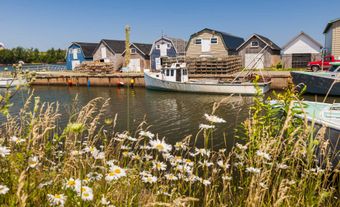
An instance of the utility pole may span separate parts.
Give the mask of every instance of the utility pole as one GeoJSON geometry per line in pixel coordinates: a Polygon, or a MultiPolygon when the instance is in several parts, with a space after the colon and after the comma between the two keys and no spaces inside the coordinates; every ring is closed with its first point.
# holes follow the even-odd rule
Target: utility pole
{"type": "Polygon", "coordinates": [[[125,30],[125,49],[126,47],[125,54],[125,65],[123,66],[127,67],[128,67],[128,66],[130,62],[130,57],[131,53],[130,48],[130,34],[131,30],[130,26],[126,25],[125,30]]]}

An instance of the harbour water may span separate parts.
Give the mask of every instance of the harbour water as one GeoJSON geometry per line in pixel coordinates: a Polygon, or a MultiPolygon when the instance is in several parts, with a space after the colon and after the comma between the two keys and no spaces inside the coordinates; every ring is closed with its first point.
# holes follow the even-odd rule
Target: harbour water
{"type": "MultiPolygon", "coordinates": [[[[78,95],[78,107],[84,106],[91,100],[98,97],[102,97],[109,100],[110,104],[106,113],[106,117],[113,117],[117,114],[118,118],[116,130],[121,132],[127,129],[134,131],[137,127],[145,118],[151,127],[150,131],[158,134],[160,138],[166,137],[168,142],[173,143],[182,139],[186,136],[191,135],[195,136],[201,123],[208,124],[204,117],[204,113],[211,114],[213,103],[219,101],[229,96],[225,95],[197,94],[168,92],[152,91],[141,88],[132,89],[111,87],[76,87],[54,86],[34,86],[34,95],[40,97],[42,102],[58,102],[60,105],[60,111],[62,115],[58,126],[62,127],[67,124],[70,114],[70,107],[75,97],[78,95]]],[[[233,96],[216,111],[216,115],[226,120],[227,123],[217,124],[213,137],[213,142],[216,147],[221,147],[227,144],[228,149],[237,141],[235,137],[235,129],[239,128],[240,124],[249,116],[249,108],[253,103],[253,98],[249,96],[245,97],[233,96]]],[[[16,95],[12,101],[14,105],[11,108],[11,114],[17,114],[28,96],[28,90],[22,90],[16,95]]],[[[319,97],[308,95],[304,99],[322,101],[324,97],[319,97]]],[[[329,97],[327,102],[340,102],[339,98],[329,97]]],[[[202,144],[203,140],[199,139],[197,144],[202,144]]]]}

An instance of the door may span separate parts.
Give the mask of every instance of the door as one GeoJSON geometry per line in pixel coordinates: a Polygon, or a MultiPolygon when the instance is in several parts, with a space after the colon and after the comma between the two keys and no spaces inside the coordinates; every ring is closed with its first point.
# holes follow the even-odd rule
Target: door
{"type": "Polygon", "coordinates": [[[245,68],[248,69],[263,69],[264,67],[264,55],[262,54],[245,54],[245,68]]]}
{"type": "Polygon", "coordinates": [[[101,58],[104,59],[107,57],[106,50],[105,46],[104,48],[103,46],[101,49],[101,58]]]}
{"type": "Polygon", "coordinates": [[[139,71],[137,72],[141,71],[140,63],[140,59],[130,59],[129,68],[130,71],[139,71]]]}
{"type": "Polygon", "coordinates": [[[292,57],[292,68],[306,68],[308,64],[311,60],[311,54],[293,54],[292,57]]]}
{"type": "Polygon", "coordinates": [[[72,51],[74,61],[75,60],[79,59],[78,58],[78,49],[73,49],[72,51]]]}
{"type": "Polygon", "coordinates": [[[210,52],[211,48],[211,41],[209,40],[202,39],[201,45],[202,43],[202,49],[201,47],[202,51],[203,52],[210,52]]]}
{"type": "Polygon", "coordinates": [[[181,82],[181,70],[180,69],[176,69],[176,80],[177,82],[181,82]]]}
{"type": "Polygon", "coordinates": [[[155,58],[155,60],[156,70],[160,70],[162,67],[161,62],[161,58],[155,58]]]}
{"type": "Polygon", "coordinates": [[[77,66],[81,63],[80,62],[79,60],[73,60],[72,63],[72,70],[77,66]]]}
{"type": "Polygon", "coordinates": [[[160,56],[163,57],[167,56],[167,44],[161,44],[160,47],[160,56]]]}

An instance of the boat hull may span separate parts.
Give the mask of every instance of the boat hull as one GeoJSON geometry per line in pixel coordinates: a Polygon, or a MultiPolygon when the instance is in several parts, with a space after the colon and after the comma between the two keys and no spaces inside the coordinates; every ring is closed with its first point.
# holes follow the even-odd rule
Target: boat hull
{"type": "Polygon", "coordinates": [[[0,81],[0,88],[2,88],[15,87],[19,85],[23,85],[27,83],[25,80],[21,79],[14,79],[13,81],[13,78],[1,78],[0,81]]]}
{"type": "Polygon", "coordinates": [[[339,82],[333,83],[335,82],[336,78],[335,77],[318,75],[317,73],[307,72],[291,72],[291,74],[294,84],[297,85],[302,83],[306,85],[307,87],[306,91],[307,93],[324,95],[328,93],[329,89],[332,87],[332,89],[330,90],[329,95],[336,96],[340,96],[340,82],[339,82]],[[334,84],[333,88],[332,85],[334,83],[334,84]]]}
{"type": "MultiPolygon", "coordinates": [[[[254,83],[237,83],[233,84],[219,83],[220,84],[209,83],[181,82],[176,82],[161,80],[151,76],[147,71],[144,76],[145,85],[147,89],[167,91],[187,92],[198,93],[203,93],[226,94],[236,94],[253,95],[257,94],[257,90],[254,83]]],[[[270,82],[266,83],[259,83],[258,86],[260,93],[267,93],[270,89],[270,82]]]]}

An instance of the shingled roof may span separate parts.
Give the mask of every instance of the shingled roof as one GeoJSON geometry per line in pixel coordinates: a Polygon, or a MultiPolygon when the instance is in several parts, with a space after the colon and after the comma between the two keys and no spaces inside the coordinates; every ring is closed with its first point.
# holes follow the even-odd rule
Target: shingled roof
{"type": "Polygon", "coordinates": [[[217,34],[221,36],[225,46],[230,50],[236,50],[243,42],[244,44],[244,39],[240,37],[227,33],[211,29],[207,28],[204,29],[198,32],[193,34],[190,36],[190,40],[194,37],[205,31],[206,31],[217,34]]]}
{"type": "Polygon", "coordinates": [[[152,47],[152,44],[138,43],[131,43],[136,47],[143,53],[146,55],[149,55],[150,51],[152,47]]]}
{"type": "Polygon", "coordinates": [[[175,48],[177,53],[181,55],[181,54],[185,54],[185,50],[187,43],[187,41],[183,40],[184,39],[169,37],[165,37],[170,40],[171,40],[175,48]]]}
{"type": "Polygon", "coordinates": [[[85,57],[86,58],[92,58],[93,56],[93,54],[98,45],[98,43],[94,43],[80,42],[73,42],[73,44],[78,45],[82,50],[85,57]]]}
{"type": "Polygon", "coordinates": [[[266,44],[273,50],[280,50],[282,49],[268,38],[258,34],[253,34],[252,36],[237,48],[238,51],[242,46],[243,46],[249,42],[253,37],[256,37],[262,41],[266,44]]]}
{"type": "Polygon", "coordinates": [[[340,21],[340,18],[336,18],[338,19],[331,20],[326,26],[326,28],[325,28],[323,33],[327,33],[329,29],[330,29],[333,24],[339,21],[340,21]]]}
{"type": "Polygon", "coordinates": [[[112,40],[104,39],[100,41],[107,46],[111,51],[112,49],[112,52],[117,53],[123,53],[125,49],[125,40],[112,40]]]}

